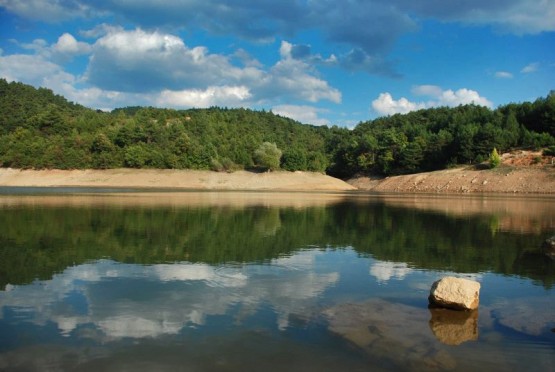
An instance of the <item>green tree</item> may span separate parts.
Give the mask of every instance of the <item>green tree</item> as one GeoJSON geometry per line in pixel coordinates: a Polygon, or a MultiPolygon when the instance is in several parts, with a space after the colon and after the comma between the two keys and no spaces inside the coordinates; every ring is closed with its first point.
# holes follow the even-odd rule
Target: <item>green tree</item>
{"type": "Polygon", "coordinates": [[[283,153],[282,165],[283,169],[290,171],[303,170],[307,170],[307,156],[305,152],[299,149],[290,149],[283,153]]]}
{"type": "Polygon", "coordinates": [[[275,143],[265,142],[260,145],[260,147],[255,150],[254,157],[255,164],[261,167],[266,168],[271,171],[279,169],[282,152],[275,143]]]}
{"type": "Polygon", "coordinates": [[[496,148],[494,148],[489,157],[489,163],[491,168],[495,168],[499,166],[501,162],[501,158],[499,154],[498,153],[496,148]]]}

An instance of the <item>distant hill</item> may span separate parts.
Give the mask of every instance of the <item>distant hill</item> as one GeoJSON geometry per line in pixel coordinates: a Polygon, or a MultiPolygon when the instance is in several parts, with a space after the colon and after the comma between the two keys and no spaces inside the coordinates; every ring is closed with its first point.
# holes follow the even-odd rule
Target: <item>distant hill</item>
{"type": "Polygon", "coordinates": [[[179,110],[137,106],[116,109],[109,113],[93,110],[71,102],[49,90],[0,79],[0,167],[45,169],[130,168],[208,169],[217,171],[264,170],[274,163],[284,170],[316,171],[346,179],[358,174],[395,175],[442,169],[459,164],[476,164],[486,160],[495,147],[501,153],[517,148],[555,150],[555,94],[550,94],[533,102],[505,105],[494,110],[474,105],[436,108],[385,117],[361,123],[353,131],[339,127],[320,127],[304,124],[269,112],[238,108],[216,108],[179,110]]]}
{"type": "Polygon", "coordinates": [[[9,83],[4,79],[0,79],[0,133],[5,134],[24,124],[31,118],[44,112],[47,108],[54,107],[58,110],[63,111],[70,112],[74,115],[85,110],[89,110],[82,106],[68,101],[62,96],[54,94],[50,89],[42,88],[35,89],[34,87],[21,83],[15,82],[9,83]]]}

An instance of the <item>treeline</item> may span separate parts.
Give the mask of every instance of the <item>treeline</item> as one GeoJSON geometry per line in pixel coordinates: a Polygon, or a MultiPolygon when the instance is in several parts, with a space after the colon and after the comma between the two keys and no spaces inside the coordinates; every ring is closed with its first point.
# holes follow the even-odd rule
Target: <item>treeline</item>
{"type": "Polygon", "coordinates": [[[482,106],[467,105],[450,108],[445,107],[420,110],[406,114],[399,114],[370,121],[359,124],[339,147],[334,158],[334,173],[345,176],[359,172],[390,174],[410,173],[435,170],[461,164],[476,164],[487,160],[494,147],[501,153],[516,148],[539,149],[555,145],[555,95],[553,91],[548,97],[538,99],[533,103],[511,104],[492,110],[482,106]]]}
{"type": "Polygon", "coordinates": [[[17,168],[96,169],[125,167],[144,168],[209,169],[223,171],[257,168],[280,168],[291,171],[300,170],[323,172],[340,177],[349,177],[356,173],[396,174],[438,169],[457,164],[480,163],[495,148],[502,152],[517,147],[541,148],[555,145],[555,93],[531,103],[512,104],[493,110],[473,105],[422,110],[403,115],[396,115],[361,123],[353,131],[335,126],[330,128],[307,125],[264,111],[219,108],[180,110],[139,107],[116,109],[109,113],[92,110],[70,102],[48,90],[0,79],[0,166],[17,168]]]}

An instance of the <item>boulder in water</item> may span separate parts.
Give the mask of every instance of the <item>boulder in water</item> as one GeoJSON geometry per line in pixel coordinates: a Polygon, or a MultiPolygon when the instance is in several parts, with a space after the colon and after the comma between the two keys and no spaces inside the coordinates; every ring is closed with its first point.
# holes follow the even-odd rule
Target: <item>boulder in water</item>
{"type": "Polygon", "coordinates": [[[453,277],[445,277],[435,282],[434,282],[431,288],[429,298],[430,305],[458,310],[473,310],[478,308],[479,302],[480,283],[472,280],[453,277]]]}

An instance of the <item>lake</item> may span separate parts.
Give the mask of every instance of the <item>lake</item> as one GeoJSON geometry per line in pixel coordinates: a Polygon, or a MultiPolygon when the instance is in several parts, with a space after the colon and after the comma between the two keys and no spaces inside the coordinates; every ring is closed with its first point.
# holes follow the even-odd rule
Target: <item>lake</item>
{"type": "Polygon", "coordinates": [[[200,192],[70,189],[0,188],[0,370],[159,371],[318,371],[429,370],[548,371],[555,365],[555,261],[542,250],[542,241],[555,234],[555,198],[539,196],[459,196],[316,193],[200,192]],[[427,308],[430,284],[447,274],[481,282],[480,308],[472,313],[427,308]]]}

